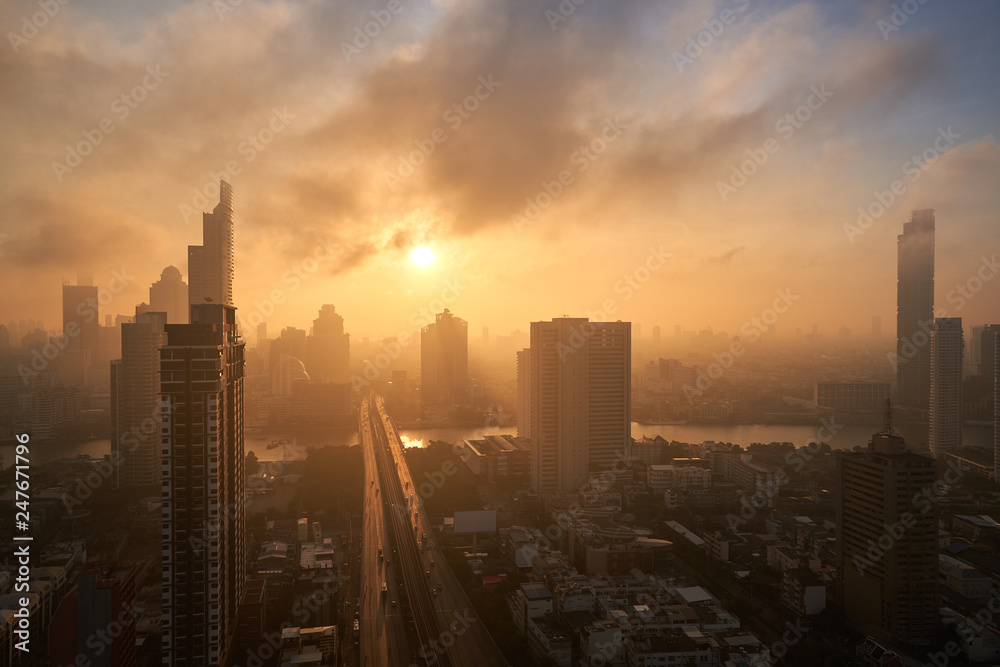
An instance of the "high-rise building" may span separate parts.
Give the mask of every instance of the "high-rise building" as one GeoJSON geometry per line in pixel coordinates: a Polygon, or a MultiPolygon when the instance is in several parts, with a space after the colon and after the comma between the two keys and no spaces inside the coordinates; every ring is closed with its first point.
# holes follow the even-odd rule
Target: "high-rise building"
{"type": "Polygon", "coordinates": [[[245,549],[244,456],[244,343],[239,336],[234,307],[218,304],[192,305],[190,324],[166,325],[168,343],[160,349],[162,430],[161,444],[162,486],[162,664],[210,667],[226,664],[236,628],[236,612],[243,595],[246,576],[245,549]]]}
{"type": "Polygon", "coordinates": [[[898,236],[898,254],[896,379],[897,404],[906,408],[910,416],[921,420],[927,417],[930,397],[930,357],[929,332],[934,316],[934,273],[935,217],[933,209],[912,211],[910,222],[903,223],[903,234],[898,236]]]}
{"type": "Polygon", "coordinates": [[[861,632],[899,644],[926,645],[935,641],[939,627],[937,520],[934,505],[923,493],[935,484],[935,463],[933,459],[906,451],[905,441],[888,426],[872,437],[866,451],[837,451],[835,495],[837,598],[848,619],[861,632]]]}
{"type": "Polygon", "coordinates": [[[468,326],[466,321],[454,316],[447,308],[442,313],[438,313],[434,322],[421,329],[421,403],[423,407],[435,406],[446,407],[456,404],[465,403],[468,380],[468,326]]]}
{"type": "Polygon", "coordinates": [[[652,338],[654,343],[656,344],[660,343],[661,339],[661,328],[658,324],[652,328],[652,338]]]}
{"type": "Polygon", "coordinates": [[[268,345],[268,360],[269,374],[274,375],[275,368],[283,356],[293,357],[299,360],[307,359],[307,334],[305,330],[292,327],[285,327],[277,338],[271,340],[268,345]]]}
{"type": "Polygon", "coordinates": [[[233,283],[235,270],[234,251],[234,198],[232,188],[226,181],[220,181],[220,202],[211,213],[203,213],[203,246],[188,246],[189,301],[191,305],[210,303],[233,305],[233,283]]]}
{"type": "Polygon", "coordinates": [[[1000,331],[994,338],[994,416],[993,420],[994,424],[994,475],[996,480],[1000,481],[1000,331]]]}
{"type": "Polygon", "coordinates": [[[350,372],[350,341],[349,334],[345,333],[343,316],[337,314],[334,305],[326,304],[321,307],[317,318],[313,320],[312,334],[306,339],[306,367],[311,378],[315,380],[342,383],[348,380],[350,372]]]}
{"type": "Polygon", "coordinates": [[[937,318],[931,330],[931,379],[929,421],[929,442],[933,456],[937,459],[942,459],[949,453],[957,453],[961,448],[963,405],[963,354],[964,342],[961,318],[937,318]]]}
{"type": "Polygon", "coordinates": [[[122,358],[111,362],[111,419],[112,433],[111,444],[116,464],[116,481],[118,487],[151,485],[160,483],[160,349],[167,341],[166,330],[167,314],[162,312],[147,312],[136,315],[134,323],[123,324],[121,328],[122,358]]]}
{"type": "Polygon", "coordinates": [[[530,391],[531,387],[530,374],[531,367],[530,356],[531,352],[530,348],[516,352],[517,376],[517,432],[519,438],[530,438],[530,427],[531,423],[530,412],[531,404],[530,391]]]}
{"type": "Polygon", "coordinates": [[[996,356],[995,349],[997,337],[1000,337],[1000,325],[994,324],[981,327],[979,338],[975,343],[979,349],[979,365],[978,374],[982,376],[986,387],[991,388],[995,385],[996,369],[996,356]]]}
{"type": "Polygon", "coordinates": [[[48,628],[48,657],[53,665],[87,665],[95,667],[134,667],[138,664],[136,650],[136,576],[133,567],[98,567],[90,567],[80,574],[74,589],[59,602],[48,628]]]}
{"type": "Polygon", "coordinates": [[[165,268],[161,273],[160,279],[151,285],[149,291],[149,304],[153,312],[165,312],[167,316],[167,322],[173,324],[181,324],[188,323],[189,317],[189,297],[188,286],[182,279],[181,272],[172,265],[165,268]]]}
{"type": "Polygon", "coordinates": [[[62,286],[63,336],[65,345],[58,362],[59,376],[64,385],[85,387],[92,385],[94,380],[93,367],[99,356],[99,318],[98,289],[82,275],[77,286],[65,284],[62,286]]]}
{"type": "Polygon", "coordinates": [[[576,492],[591,470],[610,470],[618,456],[628,461],[630,438],[631,360],[631,327],[629,322],[590,322],[585,318],[557,318],[550,322],[531,322],[531,339],[527,377],[529,430],[532,447],[532,486],[536,492],[576,492]]]}

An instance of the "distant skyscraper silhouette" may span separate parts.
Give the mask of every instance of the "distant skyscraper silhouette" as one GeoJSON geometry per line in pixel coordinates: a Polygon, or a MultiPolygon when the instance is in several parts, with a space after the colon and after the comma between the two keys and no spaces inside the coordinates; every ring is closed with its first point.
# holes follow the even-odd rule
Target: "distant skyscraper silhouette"
{"type": "Polygon", "coordinates": [[[312,334],[306,339],[306,367],[311,378],[315,380],[341,383],[347,381],[349,376],[350,342],[349,334],[345,333],[343,316],[337,314],[334,305],[326,304],[321,307],[317,318],[313,322],[312,334]]]}
{"type": "Polygon", "coordinates": [[[236,611],[243,595],[246,578],[244,420],[244,342],[239,338],[234,307],[218,304],[192,305],[190,324],[166,325],[168,341],[160,350],[162,425],[162,662],[163,666],[210,667],[227,664],[236,627],[236,611]]]}
{"type": "Polygon", "coordinates": [[[658,324],[652,328],[652,338],[654,343],[660,343],[661,337],[661,328],[658,324]]]}
{"type": "Polygon", "coordinates": [[[908,452],[903,438],[887,427],[872,437],[867,450],[860,452],[839,451],[836,458],[835,509],[836,537],[837,599],[851,623],[863,634],[870,634],[895,643],[927,646],[936,640],[939,613],[938,578],[937,517],[932,501],[920,494],[935,484],[935,463],[933,459],[908,452]]]}
{"type": "Polygon", "coordinates": [[[71,386],[92,386],[95,380],[93,365],[98,360],[99,346],[99,315],[98,288],[92,285],[92,280],[85,274],[81,274],[77,286],[63,284],[62,289],[63,333],[65,339],[65,346],[58,360],[59,376],[64,385],[71,386]]]}
{"type": "Polygon", "coordinates": [[[466,402],[466,388],[468,384],[468,326],[466,321],[454,316],[447,308],[436,316],[436,321],[422,328],[421,333],[421,402],[424,407],[436,406],[445,407],[466,402]]]}
{"type": "Polygon", "coordinates": [[[519,373],[519,380],[527,381],[529,432],[532,444],[532,486],[537,492],[555,491],[573,494],[587,478],[589,470],[611,470],[618,456],[628,460],[630,439],[631,357],[631,325],[627,322],[590,322],[585,318],[558,318],[548,322],[531,322],[531,352],[527,355],[529,369],[526,376],[519,373]]]}
{"type": "Polygon", "coordinates": [[[963,354],[964,342],[961,318],[937,318],[931,330],[931,383],[929,405],[929,442],[934,458],[943,459],[947,453],[957,453],[961,448],[963,397],[963,354]]]}
{"type": "Polygon", "coordinates": [[[111,422],[112,432],[111,445],[116,465],[116,482],[118,487],[150,485],[160,483],[160,439],[161,423],[160,400],[160,357],[159,348],[167,342],[166,330],[167,314],[162,312],[148,312],[135,315],[134,323],[126,323],[121,326],[122,358],[111,362],[111,422]]]}
{"type": "Polygon", "coordinates": [[[896,369],[897,403],[908,409],[911,415],[919,419],[925,419],[929,410],[930,390],[930,357],[929,334],[934,319],[934,271],[935,217],[933,209],[913,211],[909,222],[903,224],[903,232],[898,238],[897,329],[896,369]]]}
{"type": "Polygon", "coordinates": [[[234,258],[234,197],[231,185],[225,181],[220,181],[220,202],[211,213],[203,213],[203,246],[188,246],[189,304],[215,303],[233,306],[233,284],[235,267],[234,258]]]}
{"type": "Polygon", "coordinates": [[[189,322],[189,299],[188,286],[182,279],[181,272],[172,265],[165,268],[162,272],[159,280],[151,285],[149,292],[149,304],[153,312],[165,312],[167,316],[167,322],[173,324],[183,324],[189,322]]]}

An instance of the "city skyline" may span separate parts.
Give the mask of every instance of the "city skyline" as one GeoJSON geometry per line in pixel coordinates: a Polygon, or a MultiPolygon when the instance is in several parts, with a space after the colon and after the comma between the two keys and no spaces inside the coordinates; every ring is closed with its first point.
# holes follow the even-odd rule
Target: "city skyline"
{"type": "MultiPolygon", "coordinates": [[[[639,2],[618,14],[583,8],[551,26],[543,7],[515,2],[498,23],[480,3],[405,7],[359,54],[342,48],[371,17],[364,8],[318,9],[290,2],[271,7],[247,2],[228,11],[172,5],[108,15],[102,8],[67,7],[27,43],[1,55],[12,95],[5,126],[17,171],[2,171],[2,246],[0,312],[53,322],[57,312],[48,296],[61,277],[89,271],[102,286],[117,269],[135,277],[110,306],[127,315],[165,266],[181,267],[202,216],[218,199],[214,185],[224,178],[243,194],[237,251],[259,270],[237,276],[233,294],[245,318],[280,289],[271,326],[303,326],[331,291],[355,338],[393,335],[452,282],[464,286],[453,308],[474,326],[507,332],[559,313],[586,317],[608,298],[617,299],[622,319],[668,328],[735,330],[773,289],[788,288],[804,295],[800,307],[776,324],[780,337],[816,324],[832,336],[842,324],[862,333],[873,314],[888,322],[895,303],[884,258],[909,211],[934,207],[940,220],[936,302],[970,323],[987,323],[1000,289],[993,279],[968,298],[959,291],[993,255],[993,217],[998,195],[985,181],[999,163],[996,90],[973,85],[996,46],[985,35],[996,8],[966,5],[950,10],[927,3],[896,30],[878,28],[892,13],[891,3],[721,3],[673,8],[639,2]],[[223,32],[231,40],[264,28],[277,15],[283,27],[331,41],[327,53],[276,81],[261,52],[234,51],[205,72],[198,63],[223,32]],[[91,91],[71,115],[58,98],[23,94],[32,75],[73,87],[84,79],[91,91]],[[52,167],[107,115],[116,128],[60,181],[52,167]],[[207,89],[225,90],[240,110],[236,121],[221,123],[214,103],[203,116],[183,111],[207,89]],[[517,51],[526,39],[552,44],[551,64],[529,76],[517,51]],[[763,149],[768,159],[724,202],[718,184],[763,149]],[[685,55],[690,43],[725,8],[735,17],[695,58],[685,55]],[[390,188],[385,176],[428,140],[435,150],[390,188]],[[650,247],[670,256],[646,282],[625,282],[646,260],[650,247]],[[562,192],[528,224],[517,226],[532,200],[551,198],[543,183],[562,192]],[[733,69],[732,61],[796,60],[797,68],[733,69]],[[271,92],[260,96],[234,72],[254,67],[271,92]],[[436,259],[424,267],[411,261],[411,251],[426,246],[436,259]],[[607,147],[592,161],[574,152],[594,141],[607,147]],[[593,53],[581,60],[574,48],[578,37],[592,38],[593,53]],[[564,270],[565,257],[592,268],[584,274],[564,270]],[[620,59],[637,62],[637,76],[622,76],[620,59]],[[527,313],[517,296],[539,285],[527,313]],[[399,114],[418,86],[420,105],[399,114]],[[464,35],[474,27],[489,38],[470,43],[464,35]],[[373,297],[386,303],[376,314],[364,310],[373,297]],[[644,22],[662,31],[655,39],[637,26],[644,22]],[[133,248],[144,248],[142,262],[126,259],[133,248]],[[472,170],[462,158],[468,150],[478,155],[472,170]],[[811,88],[825,86],[831,94],[824,102],[811,88]],[[510,168],[531,154],[531,169],[510,168]],[[132,92],[134,109],[115,99],[132,92]],[[621,117],[621,134],[605,124],[621,117]],[[428,139],[440,127],[444,142],[428,139]],[[574,181],[560,185],[562,170],[574,181]]],[[[19,5],[10,5],[10,24],[20,24],[19,5]]]]}

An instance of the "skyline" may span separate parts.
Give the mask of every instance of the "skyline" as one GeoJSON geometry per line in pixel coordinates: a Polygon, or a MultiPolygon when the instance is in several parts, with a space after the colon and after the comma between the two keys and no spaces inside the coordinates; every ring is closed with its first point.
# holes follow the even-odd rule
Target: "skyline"
{"type": "MultiPolygon", "coordinates": [[[[394,336],[449,285],[462,287],[449,308],[473,327],[503,334],[563,314],[585,318],[613,298],[618,319],[640,323],[647,339],[653,327],[736,332],[783,288],[802,297],[775,325],[779,338],[816,324],[831,338],[842,324],[866,338],[873,314],[893,321],[894,243],[911,210],[935,208],[938,222],[935,307],[972,325],[996,320],[995,188],[998,94],[987,69],[998,48],[988,40],[996,7],[923,5],[894,31],[883,27],[892,3],[719,3],[670,9],[638,2],[616,13],[587,3],[557,20],[544,13],[559,8],[513,2],[501,17],[479,3],[402,3],[359,53],[332,47],[349,42],[380,8],[323,8],[301,3],[243,3],[220,14],[209,4],[120,9],[63,6],[35,36],[0,54],[0,68],[15,100],[4,106],[4,137],[13,158],[0,174],[0,243],[1,317],[57,323],[60,281],[88,271],[97,286],[109,285],[115,272],[134,277],[101,313],[130,315],[168,264],[190,282],[184,249],[200,240],[198,221],[219,199],[210,186],[222,175],[238,193],[236,251],[253,270],[237,275],[234,292],[241,319],[263,310],[276,289],[283,297],[265,318],[273,335],[286,326],[307,327],[322,303],[334,303],[355,340],[394,336]],[[57,174],[52,167],[108,117],[114,127],[71,172],[57,174]],[[636,290],[624,277],[669,254],[636,290]],[[732,169],[750,158],[759,163],[741,187],[732,169]],[[707,46],[693,59],[686,50],[699,32],[707,46]],[[422,267],[410,254],[427,247],[435,259],[422,267]],[[911,157],[940,154],[924,172],[911,157]],[[264,40],[257,49],[229,48],[252,37],[264,40]],[[872,211],[872,223],[858,224],[858,207],[872,211]],[[288,53],[292,33],[304,46],[288,53]]],[[[34,5],[17,2],[0,10],[12,26],[34,5]]]]}

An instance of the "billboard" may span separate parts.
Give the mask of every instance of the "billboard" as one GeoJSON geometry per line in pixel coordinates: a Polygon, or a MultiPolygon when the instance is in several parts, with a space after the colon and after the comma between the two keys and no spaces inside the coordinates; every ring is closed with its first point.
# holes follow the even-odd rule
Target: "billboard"
{"type": "Polygon", "coordinates": [[[483,532],[496,532],[496,510],[480,510],[478,511],[455,511],[454,516],[454,535],[483,532]]]}

